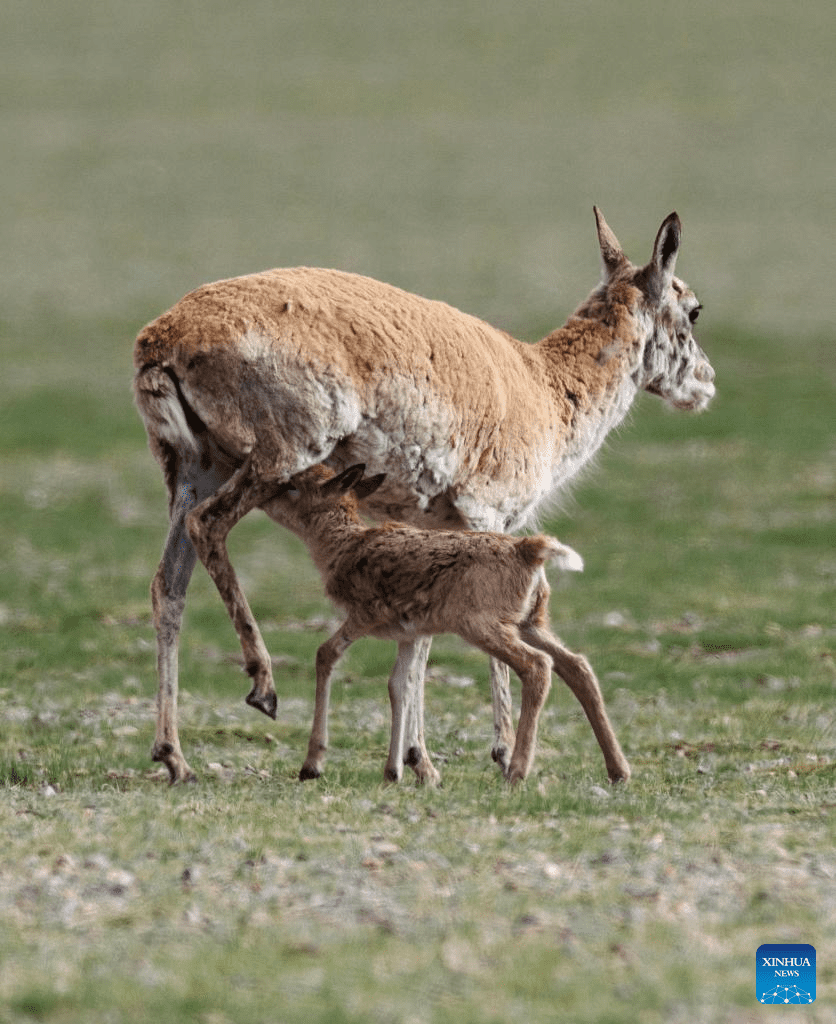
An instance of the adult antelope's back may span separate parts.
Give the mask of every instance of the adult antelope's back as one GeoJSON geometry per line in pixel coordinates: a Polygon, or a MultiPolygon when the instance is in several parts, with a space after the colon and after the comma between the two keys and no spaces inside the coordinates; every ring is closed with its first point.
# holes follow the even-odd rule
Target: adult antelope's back
{"type": "MultiPolygon", "coordinates": [[[[678,408],[703,409],[714,395],[713,371],[691,332],[701,306],[691,290],[673,275],[682,233],[678,216],[671,214],[660,227],[647,265],[631,265],[599,211],[595,209],[604,279],[565,324],[535,345],[527,345],[465,313],[368,278],[322,269],[274,270],[206,285],[189,294],[140,333],[135,346],[135,393],[152,449],[162,466],[169,492],[171,530],[151,589],[157,633],[160,692],[154,758],[167,764],[173,782],[191,775],[176,734],[177,646],[186,590],[197,556],[210,572],[236,627],[253,684],[246,701],[275,718],[276,701],[269,656],[226,553],[225,535],[248,511],[263,505],[290,476],[322,461],[339,470],[360,461],[387,479],[363,507],[377,518],[397,518],[420,526],[515,531],[595,454],[609,430],[621,422],[639,390],[646,389],[678,408]]],[[[514,742],[507,669],[492,662],[496,761],[506,770],[514,742]]],[[[396,671],[409,678],[416,707],[421,700],[428,639],[402,647],[396,671]]],[[[417,713],[407,728],[406,747],[416,743],[417,713]]]]}

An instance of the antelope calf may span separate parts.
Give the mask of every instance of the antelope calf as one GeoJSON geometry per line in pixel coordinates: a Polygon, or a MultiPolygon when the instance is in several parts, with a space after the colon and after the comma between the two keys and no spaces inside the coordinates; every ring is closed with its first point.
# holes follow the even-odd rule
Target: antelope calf
{"type": "MultiPolygon", "coordinates": [[[[626,780],[631,772],[609,721],[597,679],[587,661],[565,648],[547,627],[549,588],[543,568],[545,561],[554,561],[563,569],[581,571],[582,559],[570,548],[545,535],[517,538],[495,533],[425,530],[393,521],[377,527],[365,527],[358,514],[358,499],[368,498],[383,482],[384,474],[363,480],[365,466],[359,463],[336,475],[324,466],[313,467],[284,484],[264,510],[304,540],[321,575],[327,595],[348,614],[340,628],[317,650],[315,715],[306,758],[300,773],[302,780],[319,777],[327,744],[327,719],[332,671],[337,660],[356,639],[368,635],[403,642],[440,633],[454,633],[514,669],[521,682],[521,705],[516,740],[506,776],[512,785],[526,778],[532,765],[539,716],[550,689],[552,669],[565,680],[583,707],[601,747],[611,782],[626,780]]],[[[393,723],[384,778],[398,780],[403,746],[405,696],[395,672],[388,681],[393,723]]],[[[424,781],[436,781],[437,774],[418,747],[408,748],[406,761],[424,781]]]]}
{"type": "MultiPolygon", "coordinates": [[[[452,307],[355,274],[312,268],[277,269],[208,284],[190,293],[138,333],[134,350],[136,402],[168,489],[170,528],[152,585],[159,691],[153,758],[166,764],[172,783],[193,777],[180,745],[177,720],[178,645],[187,588],[198,557],[212,577],[238,633],[251,686],[246,702],[275,719],[277,703],[269,653],[229,560],[226,535],[245,514],[262,505],[295,474],[323,461],[336,470],[361,462],[387,478],[362,504],[375,519],[400,519],[422,528],[515,532],[523,527],[594,455],[643,389],[680,409],[703,410],[714,395],[714,371],[692,333],[701,305],[691,289],[674,275],[682,228],[675,212],[661,222],[648,264],[631,264],[598,208],[594,209],[603,273],[601,282],[563,325],[532,346],[452,307]]],[[[419,712],[430,639],[420,636],[400,644],[395,672],[407,697],[404,757],[422,743],[419,712]]],[[[493,757],[506,773],[514,740],[507,667],[492,658],[491,677],[494,712],[493,757]]]]}

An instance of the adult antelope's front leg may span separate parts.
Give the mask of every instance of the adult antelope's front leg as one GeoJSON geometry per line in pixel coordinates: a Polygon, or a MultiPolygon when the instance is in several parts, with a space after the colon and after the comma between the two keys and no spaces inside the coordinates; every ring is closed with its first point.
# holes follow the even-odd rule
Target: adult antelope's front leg
{"type": "Polygon", "coordinates": [[[425,742],[424,711],[425,701],[425,681],[426,667],[431,646],[431,637],[424,637],[417,641],[415,649],[405,669],[407,676],[404,737],[402,743],[403,763],[412,768],[420,783],[431,786],[438,786],[441,781],[441,775],[432,763],[425,742]]]}
{"type": "Polygon", "coordinates": [[[231,529],[252,509],[258,507],[275,488],[275,481],[270,485],[259,476],[251,456],[219,490],[187,515],[186,524],[192,543],[222,597],[241,643],[246,673],[253,679],[252,689],[245,699],[247,703],[272,718],[276,718],[277,700],[269,655],[257,624],[237,579],[226,549],[226,538],[231,529]]]}
{"type": "Polygon", "coordinates": [[[504,775],[508,774],[515,743],[515,734],[513,722],[513,708],[510,689],[510,678],[508,665],[496,658],[490,658],[490,674],[495,736],[492,751],[492,758],[497,763],[504,775]]]}
{"type": "Polygon", "coordinates": [[[424,677],[431,644],[431,637],[419,637],[413,640],[399,642],[398,655],[388,683],[391,709],[391,725],[390,746],[384,773],[385,780],[392,782],[401,781],[403,763],[412,768],[421,783],[432,786],[438,785],[442,777],[432,763],[424,740],[424,677]]]}

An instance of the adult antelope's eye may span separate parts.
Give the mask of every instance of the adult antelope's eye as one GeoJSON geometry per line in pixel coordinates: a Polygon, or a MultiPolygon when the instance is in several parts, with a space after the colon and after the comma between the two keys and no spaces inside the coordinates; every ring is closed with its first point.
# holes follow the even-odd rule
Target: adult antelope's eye
{"type": "Polygon", "coordinates": [[[696,322],[699,316],[699,312],[702,307],[698,307],[690,311],[689,315],[689,319],[692,324],[696,322]]]}

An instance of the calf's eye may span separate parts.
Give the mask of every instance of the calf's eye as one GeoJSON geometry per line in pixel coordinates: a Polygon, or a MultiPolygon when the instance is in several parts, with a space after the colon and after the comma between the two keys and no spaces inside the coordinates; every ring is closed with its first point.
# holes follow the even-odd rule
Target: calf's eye
{"type": "Polygon", "coordinates": [[[696,322],[698,318],[701,307],[698,307],[690,311],[689,315],[689,319],[692,324],[696,322]]]}

